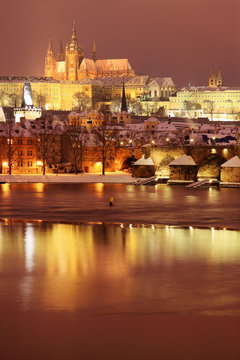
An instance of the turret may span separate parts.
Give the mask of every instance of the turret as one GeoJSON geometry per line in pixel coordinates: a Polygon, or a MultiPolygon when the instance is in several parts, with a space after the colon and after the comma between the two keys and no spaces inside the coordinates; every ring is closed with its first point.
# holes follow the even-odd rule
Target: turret
{"type": "Polygon", "coordinates": [[[131,123],[131,115],[128,113],[127,106],[125,91],[125,87],[124,82],[123,80],[122,96],[121,111],[121,112],[117,114],[117,122],[122,125],[129,123],[131,123]]]}
{"type": "Polygon", "coordinates": [[[76,33],[75,21],[73,24],[72,37],[72,39],[70,45],[70,50],[78,50],[78,45],[76,33]]]}
{"type": "Polygon", "coordinates": [[[217,84],[216,73],[213,65],[212,67],[209,79],[209,87],[216,87],[217,84]]]}
{"type": "Polygon", "coordinates": [[[217,80],[217,86],[223,86],[223,78],[221,68],[220,68],[218,73],[217,80]]]}
{"type": "Polygon", "coordinates": [[[60,41],[60,44],[58,53],[57,57],[57,61],[64,61],[65,59],[65,55],[63,49],[62,41],[60,41]]]}
{"type": "Polygon", "coordinates": [[[47,54],[45,60],[45,77],[51,77],[55,78],[56,76],[56,62],[54,53],[52,43],[51,36],[49,39],[47,54]]]}
{"type": "Polygon", "coordinates": [[[127,105],[126,101],[125,88],[124,81],[123,81],[122,96],[121,111],[121,112],[126,111],[127,113],[127,105]]]}
{"type": "Polygon", "coordinates": [[[92,58],[94,61],[95,62],[97,58],[96,51],[96,44],[94,39],[93,46],[92,58]]]}

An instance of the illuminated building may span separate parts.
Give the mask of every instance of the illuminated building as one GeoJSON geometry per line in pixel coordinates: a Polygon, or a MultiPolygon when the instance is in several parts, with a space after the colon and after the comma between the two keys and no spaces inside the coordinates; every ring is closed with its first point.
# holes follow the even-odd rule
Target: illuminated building
{"type": "Polygon", "coordinates": [[[87,112],[77,112],[73,111],[69,113],[68,118],[68,122],[69,126],[76,127],[83,126],[87,126],[85,127],[90,128],[93,126],[100,126],[102,123],[104,119],[104,117],[102,113],[100,113],[97,111],[91,110],[93,111],[87,112]]]}
{"type": "Polygon", "coordinates": [[[34,120],[37,118],[41,117],[42,111],[40,107],[37,108],[33,106],[33,100],[32,95],[31,84],[29,83],[24,83],[23,91],[22,104],[21,108],[14,107],[14,111],[15,121],[19,123],[21,118],[34,120]]]}
{"type": "Polygon", "coordinates": [[[112,59],[98,60],[96,53],[96,45],[94,41],[92,57],[91,59],[84,56],[84,50],[78,43],[76,34],[75,23],[73,27],[71,43],[66,45],[65,54],[63,50],[62,44],[60,44],[60,48],[56,59],[53,49],[51,38],[49,39],[49,43],[47,53],[45,60],[45,77],[50,77],[59,80],[64,80],[75,81],[87,78],[94,79],[104,77],[134,76],[134,72],[128,60],[129,59],[112,59]]]}
{"type": "Polygon", "coordinates": [[[182,88],[175,96],[170,96],[169,101],[165,106],[168,115],[172,117],[186,117],[190,118],[207,117],[211,120],[239,120],[240,116],[240,87],[229,87],[223,86],[223,79],[221,70],[220,69],[217,76],[213,67],[209,78],[209,86],[191,86],[182,88]]]}

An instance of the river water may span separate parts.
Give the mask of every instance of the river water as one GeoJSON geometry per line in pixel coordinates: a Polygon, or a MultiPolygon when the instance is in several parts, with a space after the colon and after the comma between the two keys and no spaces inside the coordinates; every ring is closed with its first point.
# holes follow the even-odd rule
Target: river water
{"type": "Polygon", "coordinates": [[[240,189],[188,189],[183,186],[169,186],[165,185],[147,186],[141,186],[114,184],[40,184],[6,184],[0,185],[0,217],[30,219],[36,219],[71,222],[76,221],[95,221],[161,224],[166,225],[182,225],[226,227],[240,228],[240,189]],[[115,198],[113,207],[108,206],[109,197],[115,198]]]}
{"type": "Polygon", "coordinates": [[[84,185],[3,184],[0,190],[0,208],[2,220],[0,224],[0,360],[38,360],[42,359],[75,360],[145,359],[196,360],[239,360],[240,354],[240,273],[239,189],[190,190],[177,186],[137,187],[129,185],[106,185],[98,184],[84,185]],[[110,195],[116,199],[112,208],[107,205],[110,195]],[[34,221],[22,219],[39,219],[34,221]]]}

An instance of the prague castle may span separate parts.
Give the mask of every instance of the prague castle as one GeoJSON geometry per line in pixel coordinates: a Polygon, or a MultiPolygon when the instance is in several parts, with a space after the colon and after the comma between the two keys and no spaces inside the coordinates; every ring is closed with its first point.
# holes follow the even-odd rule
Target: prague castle
{"type": "Polygon", "coordinates": [[[128,60],[129,59],[113,59],[97,60],[96,45],[94,41],[93,47],[92,58],[90,59],[85,57],[83,48],[78,43],[75,25],[74,23],[72,34],[71,43],[66,45],[65,53],[61,42],[57,57],[56,57],[54,53],[51,39],[50,37],[45,63],[45,77],[60,80],[76,81],[87,78],[94,79],[106,77],[111,77],[134,76],[134,72],[128,60]]]}

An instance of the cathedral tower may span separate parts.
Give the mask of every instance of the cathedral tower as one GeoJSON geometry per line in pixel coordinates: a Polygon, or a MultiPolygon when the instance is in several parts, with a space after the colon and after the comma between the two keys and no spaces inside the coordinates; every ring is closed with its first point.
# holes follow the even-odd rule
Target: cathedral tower
{"type": "Polygon", "coordinates": [[[76,32],[75,23],[73,24],[72,39],[70,45],[66,47],[66,80],[74,81],[78,80],[78,70],[84,55],[83,53],[83,49],[79,47],[76,35],[76,32]]]}
{"type": "Polygon", "coordinates": [[[216,87],[217,85],[217,80],[216,73],[214,67],[214,65],[211,70],[210,76],[209,79],[209,87],[216,87]]]}
{"type": "Polygon", "coordinates": [[[45,77],[51,77],[55,78],[56,76],[56,63],[55,56],[53,50],[51,37],[50,36],[49,41],[47,53],[45,60],[45,77]]]}
{"type": "Polygon", "coordinates": [[[217,86],[223,86],[223,78],[221,69],[220,68],[218,73],[217,80],[217,86]]]}

